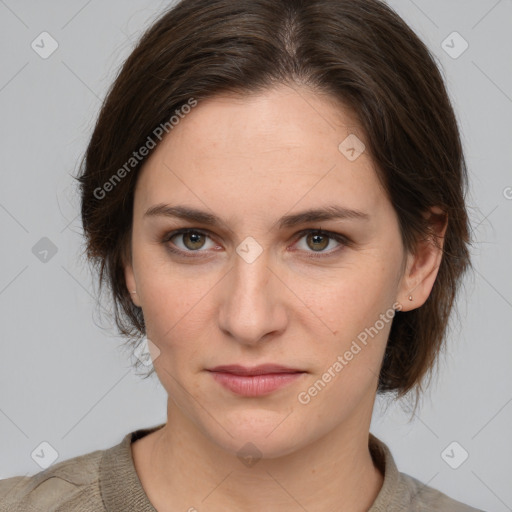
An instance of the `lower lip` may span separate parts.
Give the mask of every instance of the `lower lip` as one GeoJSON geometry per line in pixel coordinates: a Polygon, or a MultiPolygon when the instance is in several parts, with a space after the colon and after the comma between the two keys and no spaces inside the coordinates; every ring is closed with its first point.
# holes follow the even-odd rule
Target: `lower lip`
{"type": "Polygon", "coordinates": [[[211,372],[214,379],[226,388],[235,393],[242,396],[253,397],[266,395],[298,379],[304,373],[282,373],[259,375],[245,376],[219,372],[211,372]]]}

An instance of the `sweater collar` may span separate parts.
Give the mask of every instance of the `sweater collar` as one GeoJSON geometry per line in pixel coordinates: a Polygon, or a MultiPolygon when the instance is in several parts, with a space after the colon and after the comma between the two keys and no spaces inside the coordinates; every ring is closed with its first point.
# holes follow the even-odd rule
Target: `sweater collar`
{"type": "Polygon", "coordinates": [[[165,423],[153,427],[141,429],[128,433],[119,444],[105,450],[100,463],[99,476],[100,490],[106,511],[112,512],[136,510],[140,512],[157,512],[151,503],[143,488],[140,480],[136,472],[131,449],[131,443],[163,427],[165,423]]]}
{"type": "Polygon", "coordinates": [[[393,503],[397,497],[397,490],[399,486],[400,474],[392,455],[387,445],[371,433],[369,433],[369,449],[374,463],[384,476],[383,484],[374,502],[367,512],[383,512],[392,509],[393,503]]]}
{"type": "MultiPolygon", "coordinates": [[[[135,510],[142,512],[157,512],[151,503],[143,488],[135,468],[131,448],[131,443],[165,426],[165,423],[153,427],[139,429],[125,435],[120,443],[104,451],[100,464],[100,473],[99,478],[101,495],[107,512],[113,512],[135,510]]],[[[400,474],[390,451],[386,444],[369,432],[369,447],[372,458],[375,464],[384,475],[383,485],[368,512],[382,512],[388,510],[398,487],[400,474]]]]}

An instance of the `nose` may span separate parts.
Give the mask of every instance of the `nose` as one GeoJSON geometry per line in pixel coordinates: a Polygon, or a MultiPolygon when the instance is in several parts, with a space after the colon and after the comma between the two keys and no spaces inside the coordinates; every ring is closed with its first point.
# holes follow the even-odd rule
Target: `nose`
{"type": "Polygon", "coordinates": [[[227,276],[223,280],[224,284],[219,309],[219,325],[222,331],[240,343],[246,345],[255,345],[259,342],[282,334],[286,328],[288,320],[286,301],[286,295],[291,293],[283,282],[283,277],[279,276],[279,271],[270,267],[268,252],[264,251],[253,261],[237,255],[232,268],[227,276]]]}

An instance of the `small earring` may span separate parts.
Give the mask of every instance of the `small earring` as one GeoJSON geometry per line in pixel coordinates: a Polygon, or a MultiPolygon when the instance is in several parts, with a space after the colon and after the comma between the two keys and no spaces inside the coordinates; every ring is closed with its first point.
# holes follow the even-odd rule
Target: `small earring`
{"type": "MultiPolygon", "coordinates": [[[[137,293],[136,290],[131,292],[133,295],[133,293],[137,293]]],[[[411,300],[412,300],[412,299],[411,298],[411,300]]]]}
{"type": "Polygon", "coordinates": [[[410,301],[414,300],[413,299],[412,295],[409,295],[408,300],[410,301]]]}

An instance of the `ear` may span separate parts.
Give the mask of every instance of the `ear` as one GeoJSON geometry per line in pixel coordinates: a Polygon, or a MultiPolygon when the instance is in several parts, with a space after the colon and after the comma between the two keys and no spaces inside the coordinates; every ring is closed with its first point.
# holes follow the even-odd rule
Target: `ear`
{"type": "Polygon", "coordinates": [[[409,253],[407,257],[406,266],[398,291],[399,293],[397,299],[402,305],[401,311],[408,311],[419,307],[425,303],[429,296],[435,281],[442,258],[444,239],[448,223],[448,219],[447,214],[437,207],[434,207],[424,215],[428,220],[432,234],[425,239],[418,241],[414,254],[409,253]],[[412,296],[412,300],[408,299],[412,296]]]}
{"type": "Polygon", "coordinates": [[[135,275],[133,269],[131,254],[132,253],[128,254],[128,252],[132,252],[128,248],[122,255],[124,270],[125,282],[128,292],[132,299],[132,301],[136,306],[141,307],[140,301],[137,293],[131,293],[137,290],[135,275]]]}
{"type": "Polygon", "coordinates": [[[136,292],[137,288],[134,274],[132,265],[133,264],[129,263],[124,266],[124,272],[126,285],[129,293],[132,299],[132,301],[136,306],[141,307],[140,301],[138,296],[136,292]]]}

